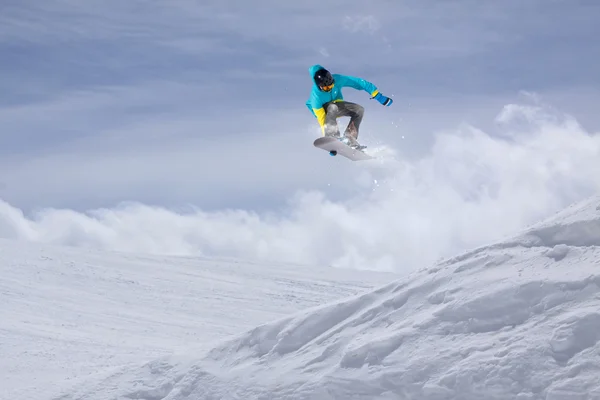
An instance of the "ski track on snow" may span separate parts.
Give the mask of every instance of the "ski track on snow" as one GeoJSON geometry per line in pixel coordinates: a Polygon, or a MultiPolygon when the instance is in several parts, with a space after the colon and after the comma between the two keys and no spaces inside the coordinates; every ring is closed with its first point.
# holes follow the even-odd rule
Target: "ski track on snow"
{"type": "Polygon", "coordinates": [[[599,198],[591,198],[531,227],[518,237],[474,250],[420,270],[406,277],[365,293],[313,307],[259,326],[218,344],[208,352],[159,358],[141,366],[109,373],[55,399],[59,400],[100,399],[193,400],[204,399],[437,399],[600,400],[600,246],[600,223],[599,198]]]}

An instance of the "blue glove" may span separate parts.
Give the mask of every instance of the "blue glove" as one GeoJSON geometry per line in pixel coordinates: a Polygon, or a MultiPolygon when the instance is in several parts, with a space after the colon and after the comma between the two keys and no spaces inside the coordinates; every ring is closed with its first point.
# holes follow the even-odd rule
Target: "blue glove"
{"type": "Polygon", "coordinates": [[[392,99],[382,95],[383,94],[379,93],[373,98],[375,99],[385,106],[390,106],[393,102],[393,100],[392,99]]]}

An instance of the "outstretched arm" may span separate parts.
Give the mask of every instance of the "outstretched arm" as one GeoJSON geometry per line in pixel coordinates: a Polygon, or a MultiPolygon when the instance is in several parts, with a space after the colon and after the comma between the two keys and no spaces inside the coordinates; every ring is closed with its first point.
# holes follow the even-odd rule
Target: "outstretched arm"
{"type": "Polygon", "coordinates": [[[392,104],[392,99],[382,95],[374,84],[364,79],[352,76],[335,74],[335,79],[336,83],[341,86],[351,87],[358,90],[363,90],[370,94],[372,99],[373,98],[379,101],[382,105],[388,106],[392,104]]]}
{"type": "Polygon", "coordinates": [[[370,94],[372,98],[377,95],[378,91],[377,87],[372,83],[364,79],[352,76],[336,74],[335,79],[336,84],[343,87],[351,87],[358,90],[363,90],[370,94]]]}

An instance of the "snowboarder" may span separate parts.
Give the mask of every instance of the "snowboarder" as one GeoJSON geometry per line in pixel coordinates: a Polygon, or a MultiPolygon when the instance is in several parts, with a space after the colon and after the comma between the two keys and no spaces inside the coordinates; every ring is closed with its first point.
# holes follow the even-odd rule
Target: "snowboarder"
{"type": "Polygon", "coordinates": [[[341,87],[349,87],[367,92],[384,106],[390,106],[393,100],[381,94],[375,85],[361,78],[338,74],[332,74],[321,65],[315,64],[308,69],[313,82],[311,94],[306,104],[309,109],[317,119],[324,136],[336,137],[353,148],[362,150],[367,147],[359,144],[357,140],[359,128],[364,114],[364,106],[343,100],[341,87]],[[349,117],[351,118],[342,138],[340,134],[337,122],[337,117],[349,117]]]}

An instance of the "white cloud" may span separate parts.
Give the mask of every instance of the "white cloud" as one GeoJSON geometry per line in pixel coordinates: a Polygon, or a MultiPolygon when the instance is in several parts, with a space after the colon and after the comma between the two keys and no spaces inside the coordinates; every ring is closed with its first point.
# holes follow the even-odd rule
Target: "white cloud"
{"type": "Polygon", "coordinates": [[[359,175],[342,178],[354,182],[355,195],[336,201],[317,191],[299,192],[291,198],[285,209],[261,213],[244,210],[224,209],[212,212],[197,210],[180,211],[134,203],[130,203],[110,209],[97,209],[84,214],[68,210],[44,209],[28,217],[4,202],[0,212],[0,232],[6,237],[50,243],[129,251],[189,255],[197,254],[241,257],[249,259],[325,264],[355,268],[408,270],[464,249],[498,239],[500,235],[511,234],[551,212],[600,189],[600,138],[585,131],[568,116],[551,114],[533,106],[508,105],[502,113],[500,129],[511,134],[491,136],[471,126],[463,126],[438,134],[430,153],[414,162],[388,156],[386,161],[351,165],[359,175]]]}
{"type": "Polygon", "coordinates": [[[346,16],[343,20],[343,28],[352,32],[364,32],[370,34],[377,32],[381,27],[380,23],[376,17],[372,15],[362,16],[346,16]]]}

